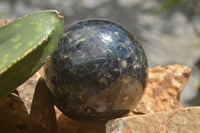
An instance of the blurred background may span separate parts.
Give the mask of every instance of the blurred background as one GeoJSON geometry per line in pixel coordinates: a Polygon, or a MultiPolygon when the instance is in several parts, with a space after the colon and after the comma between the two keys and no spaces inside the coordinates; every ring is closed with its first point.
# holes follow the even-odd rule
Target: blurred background
{"type": "Polygon", "coordinates": [[[0,0],[0,19],[7,19],[14,20],[19,17],[42,10],[58,10],[64,17],[65,27],[66,27],[75,22],[83,19],[94,18],[100,18],[109,19],[122,25],[129,29],[136,37],[142,45],[148,57],[150,69],[158,65],[163,66],[175,64],[180,64],[188,66],[192,70],[189,83],[182,93],[180,98],[183,105],[186,106],[195,106],[200,105],[200,0],[0,0]]]}

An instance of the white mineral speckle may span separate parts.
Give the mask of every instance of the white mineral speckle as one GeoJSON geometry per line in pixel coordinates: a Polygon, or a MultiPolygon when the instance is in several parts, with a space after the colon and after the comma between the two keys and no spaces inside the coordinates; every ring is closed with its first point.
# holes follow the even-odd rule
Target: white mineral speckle
{"type": "Polygon", "coordinates": [[[121,66],[124,68],[128,67],[127,66],[127,61],[126,60],[122,60],[121,62],[121,66]]]}

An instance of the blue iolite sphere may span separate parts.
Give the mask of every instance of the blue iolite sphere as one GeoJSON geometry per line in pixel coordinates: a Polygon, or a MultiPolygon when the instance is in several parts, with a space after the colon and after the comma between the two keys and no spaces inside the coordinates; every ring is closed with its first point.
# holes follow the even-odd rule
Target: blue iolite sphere
{"type": "Polygon", "coordinates": [[[55,103],[62,112],[73,119],[78,119],[92,121],[103,121],[122,116],[129,112],[133,108],[134,108],[140,99],[144,91],[147,77],[147,59],[144,51],[140,44],[130,32],[122,26],[110,21],[102,20],[86,20],[77,23],[69,27],[64,31],[63,36],[57,49],[46,62],[45,67],[45,72],[46,82],[55,100],[55,103]]]}

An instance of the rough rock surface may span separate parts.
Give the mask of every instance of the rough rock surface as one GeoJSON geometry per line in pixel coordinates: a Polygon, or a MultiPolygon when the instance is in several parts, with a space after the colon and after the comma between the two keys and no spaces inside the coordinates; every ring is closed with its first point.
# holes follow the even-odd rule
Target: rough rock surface
{"type": "MultiPolygon", "coordinates": [[[[134,112],[136,116],[137,117],[141,117],[136,114],[144,114],[161,111],[166,111],[183,107],[179,101],[179,96],[181,92],[186,85],[189,79],[190,71],[188,67],[180,65],[172,65],[165,67],[161,67],[159,66],[149,70],[149,76],[146,91],[142,99],[134,111],[128,115],[133,115],[134,112]]],[[[105,124],[103,123],[99,124],[94,124],[77,122],[70,119],[66,116],[62,114],[59,110],[56,109],[57,118],[58,126],[58,132],[69,132],[74,133],[82,131],[84,133],[88,132],[89,131],[93,132],[104,133],[105,131],[105,124]]]]}
{"type": "Polygon", "coordinates": [[[36,132],[46,133],[46,129],[34,121],[31,120],[28,114],[23,102],[18,95],[14,94],[11,94],[7,96],[0,99],[0,133],[38,133],[36,132]]]}
{"type": "Polygon", "coordinates": [[[40,74],[39,73],[35,73],[32,77],[28,79],[25,83],[18,87],[17,90],[22,100],[23,101],[28,112],[30,115],[31,104],[32,102],[35,89],[35,88],[40,77],[40,74]]]}
{"type": "Polygon", "coordinates": [[[200,129],[200,107],[188,107],[190,108],[175,109],[177,110],[168,111],[164,111],[145,115],[133,116],[126,117],[113,120],[109,121],[106,125],[106,133],[166,133],[170,132],[177,133],[199,133],[200,129]]]}
{"type": "MultiPolygon", "coordinates": [[[[132,112],[136,115],[128,117],[124,117],[108,122],[107,127],[108,132],[114,131],[118,132],[123,131],[130,132],[135,131],[142,132],[146,129],[154,131],[154,126],[156,126],[155,131],[159,130],[160,132],[175,131],[179,130],[182,131],[182,126],[193,128],[191,127],[194,126],[194,133],[198,128],[198,124],[199,124],[196,120],[199,116],[198,112],[195,112],[196,108],[184,109],[169,111],[173,109],[182,108],[182,106],[179,101],[179,97],[180,93],[186,85],[188,81],[190,73],[190,69],[185,66],[177,65],[172,65],[165,67],[161,67],[159,66],[149,70],[149,76],[146,91],[142,99],[134,111],[132,112]],[[196,125],[190,124],[189,121],[193,121],[196,122],[196,125]],[[153,112],[157,112],[159,111],[166,111],[164,112],[150,114],[153,112]],[[136,131],[135,129],[135,125],[138,126],[136,131]],[[156,127],[157,123],[161,126],[156,127]],[[137,115],[139,114],[148,114],[146,115],[137,115]],[[138,124],[134,124],[135,121],[138,124]],[[134,120],[130,119],[134,118],[134,120]],[[128,125],[129,127],[125,126],[128,125]]],[[[29,132],[43,132],[41,133],[50,132],[56,132],[55,116],[54,111],[53,104],[49,95],[48,89],[45,87],[45,83],[41,78],[38,82],[39,77],[40,79],[40,74],[36,73],[35,75],[25,82],[22,86],[26,86],[22,90],[18,89],[20,96],[24,98],[21,99],[27,98],[24,102],[30,105],[33,99],[31,111],[31,115],[28,114],[23,102],[18,95],[12,94],[0,100],[0,106],[0,124],[3,126],[0,126],[0,132],[12,132],[16,133],[20,132],[24,133],[29,132]],[[34,98],[33,95],[34,89],[35,91],[34,98]],[[30,94],[25,94],[30,91],[30,94]]],[[[105,133],[105,123],[90,123],[73,121],[56,109],[57,123],[59,133],[63,133],[67,132],[74,133],[80,132],[83,133],[105,133]]],[[[39,71],[42,72],[42,69],[39,71]]]]}
{"type": "Polygon", "coordinates": [[[144,114],[162,111],[166,111],[183,107],[179,100],[179,98],[180,94],[187,84],[189,80],[190,73],[190,69],[188,67],[181,65],[175,64],[177,65],[170,65],[166,67],[164,67],[158,66],[154,68],[149,70],[149,76],[148,78],[146,90],[143,96],[138,105],[133,111],[133,113],[138,114],[144,114]]]}
{"type": "Polygon", "coordinates": [[[6,25],[12,21],[10,20],[1,20],[0,18],[0,28],[6,25]]]}
{"type": "Polygon", "coordinates": [[[90,122],[81,122],[75,121],[71,119],[63,114],[55,107],[56,108],[57,120],[58,129],[58,133],[105,133],[105,126],[106,122],[96,122],[98,123],[93,122],[89,123],[90,122]]]}
{"type": "Polygon", "coordinates": [[[53,103],[52,98],[48,88],[43,78],[41,77],[38,81],[36,86],[34,95],[31,107],[31,110],[30,115],[31,119],[39,123],[46,129],[47,129],[48,133],[57,133],[57,128],[56,117],[54,107],[54,101],[53,103]]]}

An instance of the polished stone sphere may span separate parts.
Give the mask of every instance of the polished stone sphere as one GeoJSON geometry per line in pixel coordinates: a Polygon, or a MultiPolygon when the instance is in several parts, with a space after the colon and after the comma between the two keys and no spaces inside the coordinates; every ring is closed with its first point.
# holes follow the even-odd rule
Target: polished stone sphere
{"type": "Polygon", "coordinates": [[[103,121],[122,116],[126,114],[137,105],[143,94],[145,87],[147,76],[147,59],[144,51],[140,44],[132,34],[126,29],[120,25],[110,21],[104,20],[98,20],[87,20],[79,22],[67,28],[64,32],[57,49],[46,61],[44,69],[46,83],[50,90],[55,101],[56,106],[66,115],[73,119],[88,121],[103,121]]]}

